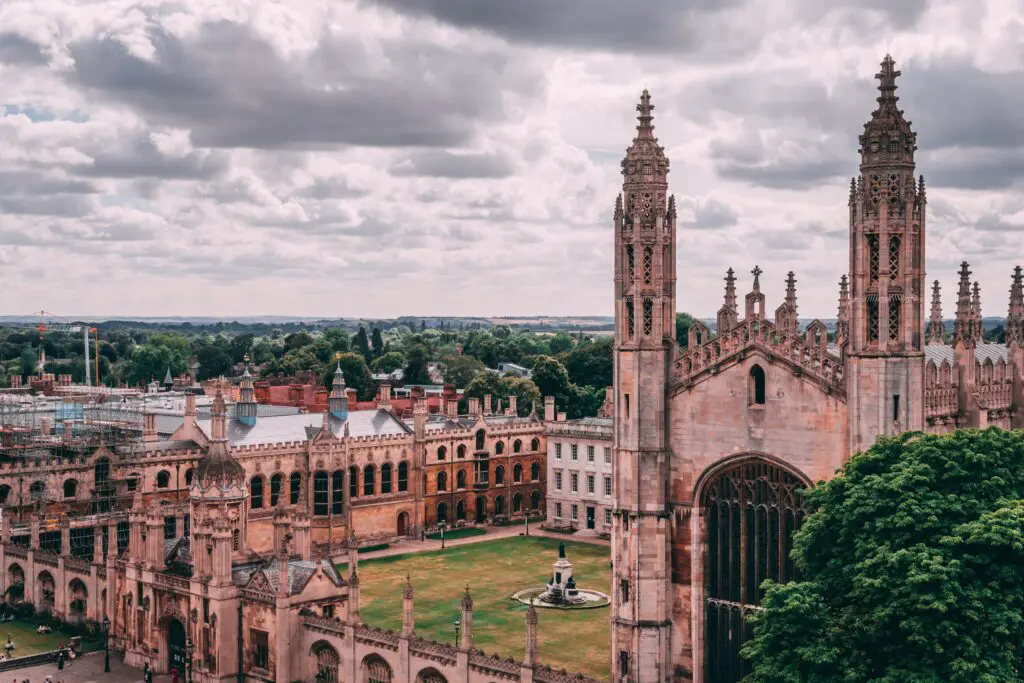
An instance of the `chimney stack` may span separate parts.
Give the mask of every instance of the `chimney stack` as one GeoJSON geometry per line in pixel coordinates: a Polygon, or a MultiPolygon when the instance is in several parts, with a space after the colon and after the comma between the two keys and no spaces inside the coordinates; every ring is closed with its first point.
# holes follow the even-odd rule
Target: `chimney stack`
{"type": "Polygon", "coordinates": [[[475,418],[480,416],[481,412],[480,403],[480,398],[468,398],[468,412],[470,416],[475,418]]]}
{"type": "Polygon", "coordinates": [[[492,415],[492,394],[485,394],[483,398],[483,415],[492,415]]]}
{"type": "Polygon", "coordinates": [[[156,423],[156,415],[152,413],[144,413],[143,420],[143,441],[148,443],[157,441],[158,437],[156,423]]]}
{"type": "Polygon", "coordinates": [[[517,416],[517,397],[514,395],[510,395],[508,398],[509,403],[508,414],[512,416],[517,416]]]}
{"type": "Polygon", "coordinates": [[[544,400],[544,420],[550,422],[554,422],[556,417],[555,410],[555,400],[553,396],[546,396],[544,400]]]}

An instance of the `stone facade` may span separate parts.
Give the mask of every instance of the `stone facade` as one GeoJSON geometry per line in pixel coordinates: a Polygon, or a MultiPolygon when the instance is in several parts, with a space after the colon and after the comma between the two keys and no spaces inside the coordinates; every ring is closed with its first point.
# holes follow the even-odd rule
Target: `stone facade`
{"type": "Polygon", "coordinates": [[[747,673],[737,651],[748,634],[742,618],[759,604],[763,579],[787,581],[794,573],[788,552],[805,511],[799,489],[833,476],[849,457],[882,437],[915,430],[939,433],[962,427],[1024,427],[1024,278],[1019,267],[1012,273],[1006,344],[983,343],[980,290],[965,262],[961,269],[952,345],[945,344],[937,281],[926,330],[925,295],[926,194],[924,180],[914,176],[916,137],[897,106],[895,66],[888,56],[879,71],[879,102],[860,138],[861,174],[851,182],[849,272],[840,279],[838,324],[833,344],[820,320],[799,329],[795,273],[786,275],[786,297],[769,320],[760,282],[762,270],[754,266],[750,291],[739,301],[736,274],[730,267],[714,333],[701,323],[691,326],[685,349],[675,340],[675,203],[667,193],[668,160],[653,134],[650,94],[641,95],[637,133],[622,163],[623,189],[615,204],[614,509],[613,517],[612,678],[637,683],[676,681],[732,683],[747,673]]]}
{"type": "Polygon", "coordinates": [[[603,536],[610,535],[613,504],[613,483],[612,420],[608,418],[584,418],[579,420],[547,421],[548,465],[547,517],[549,526],[561,529],[573,529],[578,533],[603,536]]]}

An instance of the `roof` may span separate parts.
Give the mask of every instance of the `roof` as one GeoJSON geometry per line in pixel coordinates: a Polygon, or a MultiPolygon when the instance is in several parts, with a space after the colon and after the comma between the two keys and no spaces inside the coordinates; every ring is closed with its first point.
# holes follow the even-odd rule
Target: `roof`
{"type": "MultiPolygon", "coordinates": [[[[993,343],[986,343],[975,346],[975,358],[980,364],[990,359],[994,364],[1000,360],[1009,361],[1009,350],[1005,344],[993,343]]],[[[926,360],[933,361],[937,366],[944,361],[954,365],[954,347],[947,345],[926,345],[924,349],[926,360]]]]}
{"type": "MultiPolygon", "coordinates": [[[[332,563],[327,560],[312,561],[306,560],[288,560],[288,594],[293,595],[301,593],[319,566],[333,583],[339,587],[347,584],[338,573],[332,563]]],[[[250,584],[257,573],[261,572],[267,579],[273,592],[277,592],[280,584],[280,568],[278,560],[272,559],[263,564],[254,564],[244,565],[233,568],[233,583],[242,587],[250,584]]]]}
{"type": "MultiPolygon", "coordinates": [[[[258,417],[254,425],[248,426],[235,419],[227,420],[227,440],[233,446],[269,444],[308,440],[311,434],[319,433],[323,420],[323,413],[309,413],[304,414],[258,417]],[[306,427],[313,427],[312,432],[306,427]]],[[[346,422],[348,423],[350,435],[354,437],[387,436],[407,434],[411,432],[404,423],[389,412],[380,409],[350,412],[346,421],[329,416],[329,423],[332,433],[339,437],[343,435],[346,422]]],[[[198,425],[206,434],[210,434],[211,420],[199,420],[198,425]]]]}
{"type": "MultiPolygon", "coordinates": [[[[159,413],[155,414],[157,434],[173,434],[184,422],[183,414],[174,414],[159,413]]],[[[285,415],[295,415],[299,413],[299,408],[295,406],[287,406],[263,404],[257,404],[257,418],[285,415]]],[[[197,418],[208,421],[211,417],[211,406],[197,407],[197,418]]],[[[227,415],[229,419],[236,417],[236,403],[228,407],[227,415]]]]}

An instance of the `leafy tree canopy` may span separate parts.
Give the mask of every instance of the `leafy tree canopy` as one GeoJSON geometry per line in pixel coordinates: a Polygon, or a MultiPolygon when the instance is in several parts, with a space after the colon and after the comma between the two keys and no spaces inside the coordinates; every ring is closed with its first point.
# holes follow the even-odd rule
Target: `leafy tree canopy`
{"type": "Polygon", "coordinates": [[[945,436],[906,435],[882,440],[870,449],[851,458],[840,475],[810,492],[807,498],[813,511],[795,537],[793,558],[803,580],[782,586],[769,585],[761,611],[752,616],[753,636],[743,650],[755,667],[747,683],[856,683],[872,681],[887,683],[1005,683],[1024,679],[1024,433],[992,430],[961,430],[945,436]]]}

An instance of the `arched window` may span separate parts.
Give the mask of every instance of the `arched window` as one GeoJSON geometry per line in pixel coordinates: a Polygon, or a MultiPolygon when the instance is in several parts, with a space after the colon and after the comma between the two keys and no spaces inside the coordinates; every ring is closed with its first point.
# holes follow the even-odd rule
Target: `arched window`
{"type": "Polygon", "coordinates": [[[37,481],[32,483],[29,490],[30,500],[40,500],[43,498],[44,488],[44,483],[41,481],[37,481]]]}
{"type": "Polygon", "coordinates": [[[161,470],[156,476],[156,487],[161,489],[169,487],[170,476],[169,472],[165,470],[161,470]]]}
{"type": "Polygon", "coordinates": [[[140,475],[136,474],[129,474],[126,478],[126,487],[129,492],[134,492],[138,487],[138,483],[140,479],[140,475]]]}
{"type": "Polygon", "coordinates": [[[351,466],[349,469],[349,491],[350,499],[358,498],[359,493],[360,469],[356,466],[351,466]]]}
{"type": "Polygon", "coordinates": [[[505,476],[505,470],[504,466],[498,465],[495,469],[495,484],[499,485],[504,484],[505,476]]]}
{"type": "Polygon", "coordinates": [[[63,486],[63,490],[64,498],[75,498],[77,494],[78,482],[73,479],[69,479],[64,482],[63,486]]]}
{"type": "Polygon", "coordinates": [[[300,472],[293,472],[290,476],[290,483],[289,487],[290,499],[290,504],[294,505],[299,503],[302,489],[302,478],[300,472]]]}
{"type": "Polygon", "coordinates": [[[373,465],[365,465],[363,472],[363,491],[364,495],[369,496],[375,495],[376,487],[376,474],[373,465]]]}
{"type": "Polygon", "coordinates": [[[462,459],[466,457],[466,446],[463,444],[457,447],[457,458],[462,459]]]}
{"type": "Polygon", "coordinates": [[[484,450],[485,446],[485,432],[482,428],[476,431],[475,440],[475,447],[477,451],[484,450]]]}
{"type": "Polygon", "coordinates": [[[184,479],[186,486],[191,486],[194,476],[194,469],[191,468],[186,470],[185,474],[184,479]]]}
{"type": "Polygon", "coordinates": [[[392,465],[389,463],[382,463],[380,470],[380,494],[390,494],[392,491],[392,465]]]}
{"type": "Polygon", "coordinates": [[[0,485],[0,506],[6,503],[11,490],[8,485],[0,485]]]}
{"type": "Polygon", "coordinates": [[[766,383],[765,372],[760,366],[755,364],[751,369],[749,374],[750,382],[750,403],[753,405],[764,405],[766,401],[766,383]]]}
{"type": "Polygon", "coordinates": [[[515,493],[512,498],[512,513],[518,513],[522,511],[522,497],[520,493],[515,493]]]}
{"type": "Polygon", "coordinates": [[[339,515],[343,513],[344,479],[344,472],[340,469],[332,473],[331,488],[331,510],[332,514],[339,515]]]}
{"type": "MultiPolygon", "coordinates": [[[[240,547],[240,529],[234,529],[232,533],[232,546],[234,551],[239,551],[240,547]]],[[[148,597],[147,600],[148,603],[148,597]]]]}
{"type": "Polygon", "coordinates": [[[538,481],[540,477],[540,468],[539,463],[533,462],[531,465],[531,481],[538,481]]]}
{"type": "Polygon", "coordinates": [[[417,676],[416,683],[448,683],[447,679],[438,671],[433,668],[429,668],[420,672],[417,676]]]}
{"type": "MultiPolygon", "coordinates": [[[[102,457],[94,463],[94,478],[96,494],[99,498],[106,498],[114,495],[114,489],[110,482],[110,462],[108,458],[102,457]]],[[[109,511],[109,502],[103,502],[99,511],[104,512],[109,511]]]]}
{"type": "Polygon", "coordinates": [[[530,504],[531,510],[538,510],[540,506],[540,492],[535,490],[531,494],[531,499],[530,504]]]}
{"type": "Polygon", "coordinates": [[[533,438],[531,442],[531,451],[536,452],[540,450],[540,442],[539,438],[533,438]]]}
{"type": "Polygon", "coordinates": [[[329,514],[329,491],[328,474],[323,471],[318,471],[314,473],[313,482],[314,495],[313,500],[314,505],[313,510],[314,515],[319,515],[321,516],[329,514]]]}
{"type": "Polygon", "coordinates": [[[324,642],[317,642],[310,651],[315,660],[317,672],[314,678],[317,683],[340,683],[339,672],[340,659],[336,650],[331,646],[324,642]]]}
{"type": "Polygon", "coordinates": [[[447,507],[446,503],[442,502],[437,505],[437,520],[438,524],[447,522],[447,507]]]}
{"type": "Polygon", "coordinates": [[[456,519],[462,521],[466,519],[466,508],[464,500],[459,500],[456,504],[456,519]]]}
{"type": "Polygon", "coordinates": [[[517,463],[513,467],[513,483],[520,483],[522,480],[522,475],[523,469],[521,464],[517,463]]]}
{"type": "Polygon", "coordinates": [[[386,661],[379,656],[375,655],[371,655],[364,661],[365,675],[364,680],[368,683],[392,683],[392,672],[391,668],[386,661]]]}
{"type": "Polygon", "coordinates": [[[283,474],[277,473],[272,476],[270,482],[270,503],[272,507],[276,507],[279,502],[284,479],[283,474]]]}
{"type": "Polygon", "coordinates": [[[264,485],[263,478],[259,475],[254,475],[250,481],[250,507],[255,510],[263,508],[264,485]]]}
{"type": "Polygon", "coordinates": [[[440,446],[437,450],[437,460],[442,461],[446,459],[447,451],[446,446],[440,446]]]}
{"type": "Polygon", "coordinates": [[[456,480],[456,489],[464,489],[466,486],[466,474],[464,470],[461,469],[457,471],[456,480]]]}
{"type": "Polygon", "coordinates": [[[397,473],[397,489],[399,493],[407,492],[408,488],[408,464],[406,461],[402,461],[398,464],[397,473]]]}
{"type": "Polygon", "coordinates": [[[495,455],[499,455],[503,454],[504,447],[504,443],[500,440],[495,443],[494,448],[495,455]]]}
{"type": "Polygon", "coordinates": [[[503,495],[499,495],[495,497],[494,503],[494,507],[495,515],[501,515],[505,514],[505,501],[503,495]]]}
{"type": "Polygon", "coordinates": [[[520,439],[516,439],[513,443],[513,453],[520,453],[522,449],[522,442],[520,439]]]}
{"type": "Polygon", "coordinates": [[[437,491],[447,491],[447,476],[446,472],[442,471],[437,474],[437,491]]]}

